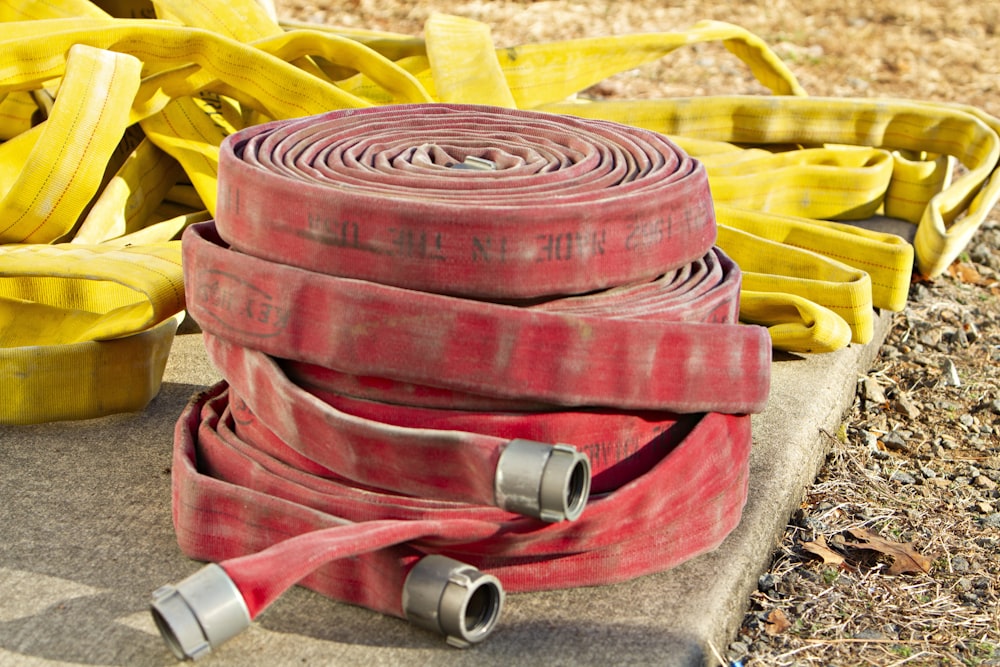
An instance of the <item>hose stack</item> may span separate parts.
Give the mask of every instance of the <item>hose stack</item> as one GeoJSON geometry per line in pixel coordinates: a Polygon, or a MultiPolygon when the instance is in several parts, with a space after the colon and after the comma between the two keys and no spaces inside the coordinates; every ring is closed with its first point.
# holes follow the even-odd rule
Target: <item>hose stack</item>
{"type": "Polygon", "coordinates": [[[187,229],[182,247],[189,312],[204,330],[207,351],[226,380],[195,398],[176,423],[173,515],[180,546],[190,557],[219,563],[196,575],[217,582],[207,588],[187,582],[156,592],[153,613],[177,657],[196,657],[238,631],[293,583],[441,632],[456,647],[476,643],[492,632],[507,592],[609,583],[668,568],[717,546],[738,521],[746,497],[751,413],[762,409],[768,395],[771,347],[766,328],[738,324],[740,271],[714,244],[715,222],[705,169],[661,135],[618,124],[484,106],[438,104],[376,107],[266,124],[233,134],[221,146],[217,219],[187,229]],[[185,640],[187,629],[214,617],[216,607],[228,610],[221,630],[185,640]],[[197,590],[226,591],[203,603],[197,590]]]}

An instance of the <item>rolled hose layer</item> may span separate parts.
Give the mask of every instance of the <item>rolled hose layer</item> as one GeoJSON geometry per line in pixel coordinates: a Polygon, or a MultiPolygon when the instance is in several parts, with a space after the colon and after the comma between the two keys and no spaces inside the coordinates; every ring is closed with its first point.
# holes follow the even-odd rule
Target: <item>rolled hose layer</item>
{"type": "Polygon", "coordinates": [[[175,526],[181,547],[192,558],[221,562],[247,598],[252,617],[291,583],[299,582],[335,598],[401,617],[400,583],[408,566],[422,553],[441,553],[495,575],[509,592],[604,584],[663,570],[715,547],[737,523],[746,497],[750,441],[749,416],[713,414],[661,417],[658,435],[645,444],[649,467],[632,480],[591,498],[583,515],[574,522],[544,524],[494,508],[389,494],[361,488],[291,465],[294,455],[276,445],[272,452],[240,439],[237,426],[250,418],[223,382],[193,400],[177,422],[173,465],[175,526]],[[321,536],[310,546],[311,531],[342,532],[345,541],[354,540],[369,522],[386,527],[379,546],[345,560],[335,560],[302,574],[303,565],[324,562],[321,536]],[[301,541],[286,555],[263,551],[297,536],[301,541]],[[412,538],[409,524],[420,524],[412,538]]]}
{"type": "Polygon", "coordinates": [[[580,293],[652,278],[704,255],[715,240],[715,224],[705,169],[661,135],[619,124],[494,107],[437,104],[375,107],[260,125],[229,136],[220,149],[217,223],[221,237],[241,252],[319,272],[444,294],[509,299],[580,293]],[[455,168],[472,164],[493,166],[484,170],[455,168]]]}
{"type": "MultiPolygon", "coordinates": [[[[663,570],[716,546],[737,523],[747,494],[750,413],[763,409],[769,390],[771,340],[764,328],[738,324],[741,271],[714,243],[715,217],[701,166],[659,135],[601,121],[572,120],[490,107],[418,106],[342,112],[257,127],[231,135],[222,148],[218,219],[187,228],[182,246],[189,313],[202,325],[208,355],[226,380],[193,400],[176,425],[173,516],[180,546],[190,557],[218,562],[221,569],[201,574],[220,591],[238,591],[250,620],[293,583],[444,633],[452,645],[467,646],[490,634],[503,592],[609,583],[663,570]]],[[[183,639],[205,613],[182,583],[157,595],[153,611],[175,653],[191,658],[212,638],[183,639]]],[[[236,611],[217,636],[227,637],[244,625],[243,608],[224,595],[221,604],[236,611]]]]}

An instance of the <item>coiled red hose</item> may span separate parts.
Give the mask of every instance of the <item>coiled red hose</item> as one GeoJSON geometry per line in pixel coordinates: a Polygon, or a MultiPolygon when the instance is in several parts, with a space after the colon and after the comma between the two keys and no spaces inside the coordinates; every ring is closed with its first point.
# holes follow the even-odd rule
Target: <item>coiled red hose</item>
{"type": "Polygon", "coordinates": [[[174,464],[174,520],[180,546],[192,558],[219,562],[245,600],[250,618],[297,581],[337,599],[398,616],[408,615],[404,582],[424,554],[440,554],[477,567],[512,592],[607,583],[666,569],[716,546],[737,523],[746,497],[751,413],[763,408],[769,388],[770,343],[764,328],[738,325],[739,269],[713,245],[714,220],[705,171],[661,135],[611,123],[486,107],[416,105],[347,111],[254,127],[227,138],[221,151],[217,220],[187,229],[183,246],[189,312],[204,329],[208,353],[226,380],[193,400],[177,423],[174,464]],[[593,493],[578,511],[525,510],[518,477],[536,454],[565,473],[564,495],[593,493]]]}

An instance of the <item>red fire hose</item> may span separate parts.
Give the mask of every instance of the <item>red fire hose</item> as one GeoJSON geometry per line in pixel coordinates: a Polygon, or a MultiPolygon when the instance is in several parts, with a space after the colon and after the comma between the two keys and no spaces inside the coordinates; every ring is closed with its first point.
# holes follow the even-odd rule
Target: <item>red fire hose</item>
{"type": "Polygon", "coordinates": [[[497,621],[506,590],[514,592],[609,583],[668,568],[717,546],[736,525],[746,498],[751,414],[763,408],[769,388],[770,342],[765,329],[737,324],[740,270],[713,245],[715,224],[704,170],[661,135],[611,123],[487,107],[420,105],[345,111],[249,128],[228,138],[221,149],[217,220],[189,228],[183,240],[188,310],[203,328],[208,354],[226,379],[194,399],[177,422],[173,469],[175,526],[180,546],[189,557],[218,563],[154,594],[153,615],[177,657],[199,657],[240,630],[288,587],[299,582],[330,597],[408,619],[463,646],[485,639],[497,621]]]}

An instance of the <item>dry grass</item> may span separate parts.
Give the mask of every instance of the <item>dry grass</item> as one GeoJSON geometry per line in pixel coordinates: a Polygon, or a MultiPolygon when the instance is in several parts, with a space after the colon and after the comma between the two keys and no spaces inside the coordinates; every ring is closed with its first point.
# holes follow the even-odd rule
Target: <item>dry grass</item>
{"type": "Polygon", "coordinates": [[[870,452],[860,442],[835,443],[828,462],[790,525],[761,590],[751,596],[754,610],[744,623],[744,635],[751,640],[763,639],[747,657],[746,665],[867,664],[977,664],[1000,657],[1000,617],[996,603],[997,572],[995,554],[989,576],[955,572],[951,559],[969,552],[969,541],[984,533],[973,513],[957,511],[941,498],[889,482],[885,473],[872,470],[870,452]],[[919,545],[920,551],[935,558],[931,573],[888,576],[885,560],[845,547],[843,536],[852,528],[867,527],[886,537],[919,545]],[[802,545],[821,536],[848,559],[841,565],[825,564],[802,549],[802,545]],[[780,636],[769,636],[760,623],[776,608],[792,621],[792,627],[780,636]],[[983,599],[972,605],[960,596],[970,588],[983,583],[983,599]]]}

